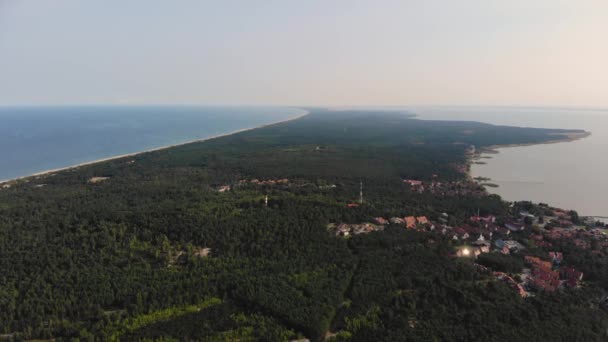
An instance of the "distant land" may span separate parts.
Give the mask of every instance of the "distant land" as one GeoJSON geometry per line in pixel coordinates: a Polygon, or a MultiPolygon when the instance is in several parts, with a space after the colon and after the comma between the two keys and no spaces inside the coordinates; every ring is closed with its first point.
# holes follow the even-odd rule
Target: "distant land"
{"type": "Polygon", "coordinates": [[[403,113],[373,110],[331,111],[311,108],[310,113],[300,118],[203,141],[195,142],[4,183],[0,191],[0,331],[5,339],[47,339],[152,340],[156,339],[289,341],[301,339],[339,341],[513,340],[602,341],[607,338],[608,315],[603,294],[608,287],[608,242],[602,225],[581,216],[575,210],[528,202],[506,203],[468,176],[471,159],[477,150],[498,145],[544,143],[556,140],[556,135],[578,133],[582,130],[521,128],[470,122],[419,120],[403,113]]]}

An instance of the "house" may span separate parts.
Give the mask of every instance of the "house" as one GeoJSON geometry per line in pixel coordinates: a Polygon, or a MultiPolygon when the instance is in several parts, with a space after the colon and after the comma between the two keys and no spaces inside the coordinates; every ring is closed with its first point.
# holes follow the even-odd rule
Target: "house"
{"type": "Polygon", "coordinates": [[[422,181],[418,180],[405,179],[407,180],[403,180],[403,182],[408,184],[413,187],[417,186],[421,186],[423,184],[422,181]]]}
{"type": "Polygon", "coordinates": [[[548,232],[545,232],[545,237],[549,239],[555,240],[556,239],[569,239],[573,237],[574,237],[574,233],[571,231],[557,228],[553,230],[548,232]]]}
{"type": "Polygon", "coordinates": [[[399,217],[393,217],[389,219],[389,222],[393,224],[405,224],[405,220],[399,217]]]}
{"type": "Polygon", "coordinates": [[[473,242],[470,244],[478,249],[480,253],[489,253],[491,244],[489,241],[483,240],[478,240],[473,242]]]}
{"type": "Polygon", "coordinates": [[[511,251],[517,251],[524,250],[525,248],[522,244],[514,240],[508,240],[504,241],[504,246],[506,246],[511,251]]]}
{"type": "Polygon", "coordinates": [[[524,229],[524,225],[517,223],[510,222],[505,224],[505,227],[511,231],[516,232],[523,231],[524,229]]]}
{"type": "Polygon", "coordinates": [[[345,237],[350,235],[351,228],[350,225],[343,223],[342,223],[336,227],[336,236],[343,236],[345,237]]]}
{"type": "Polygon", "coordinates": [[[469,219],[473,222],[480,223],[484,223],[488,224],[490,223],[494,223],[497,217],[490,215],[486,216],[473,216],[469,219]]]}
{"type": "Polygon", "coordinates": [[[359,204],[357,203],[348,203],[347,206],[349,208],[354,208],[359,207],[359,204]]]}
{"type": "Polygon", "coordinates": [[[532,273],[532,277],[528,285],[535,289],[540,290],[551,292],[555,291],[558,287],[560,285],[559,272],[550,270],[542,269],[534,269],[532,273]]]}
{"type": "Polygon", "coordinates": [[[384,230],[384,226],[380,225],[376,225],[371,223],[349,224],[345,223],[340,223],[335,229],[335,236],[341,236],[346,237],[350,235],[355,235],[369,233],[371,232],[384,230]]]}
{"type": "Polygon", "coordinates": [[[416,217],[416,220],[418,224],[425,225],[429,223],[429,222],[426,216],[418,216],[420,217],[416,217]]]}
{"type": "Polygon", "coordinates": [[[525,256],[524,259],[525,263],[529,265],[535,269],[545,270],[546,271],[551,270],[552,266],[551,262],[546,261],[539,259],[541,258],[530,256],[525,256]]]}
{"type": "Polygon", "coordinates": [[[229,185],[222,185],[217,188],[217,191],[221,193],[226,192],[231,190],[231,186],[229,185]]]}
{"type": "Polygon", "coordinates": [[[524,219],[527,218],[533,219],[531,220],[535,221],[536,219],[536,217],[532,214],[528,212],[524,211],[523,211],[518,214],[524,219]]]}
{"type": "Polygon", "coordinates": [[[389,222],[388,220],[382,217],[375,217],[374,220],[377,224],[384,225],[388,224],[389,222]]]}
{"type": "Polygon", "coordinates": [[[201,257],[206,257],[210,255],[211,253],[211,248],[207,247],[203,247],[199,248],[195,248],[192,252],[194,256],[201,257]]]}
{"type": "Polygon", "coordinates": [[[413,216],[409,216],[404,218],[406,224],[406,228],[411,229],[415,228],[416,226],[416,218],[413,216]]]}
{"type": "Polygon", "coordinates": [[[550,251],[548,254],[554,264],[558,265],[562,262],[563,258],[563,254],[560,252],[558,252],[550,251]]]}

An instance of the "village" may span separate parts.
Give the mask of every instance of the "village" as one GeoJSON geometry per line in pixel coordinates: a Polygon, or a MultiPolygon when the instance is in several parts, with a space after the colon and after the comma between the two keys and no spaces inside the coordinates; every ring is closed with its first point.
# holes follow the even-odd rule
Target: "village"
{"type": "MultiPolygon", "coordinates": [[[[425,181],[410,179],[404,179],[402,183],[409,184],[411,191],[418,193],[428,193],[440,196],[474,196],[478,197],[486,195],[486,192],[483,186],[474,181],[470,180],[445,182],[441,182],[436,180],[429,181],[425,181]]],[[[433,179],[437,178],[437,176],[433,174],[433,179]]]]}
{"type": "MultiPolygon", "coordinates": [[[[491,214],[470,216],[465,222],[454,224],[448,213],[421,215],[382,217],[370,217],[369,222],[351,223],[331,223],[326,227],[338,237],[347,238],[356,235],[382,231],[390,227],[434,234],[451,241],[453,248],[452,258],[470,260],[477,269],[505,283],[523,297],[533,296],[538,291],[554,292],[565,288],[574,289],[583,285],[583,272],[569,265],[559,247],[565,244],[588,251],[592,254],[601,254],[608,245],[608,237],[600,224],[591,218],[579,218],[577,212],[551,207],[545,204],[532,204],[525,201],[525,205],[514,203],[508,216],[501,217],[491,214]],[[511,258],[522,266],[516,270],[498,270],[483,264],[485,260],[492,257],[499,258],[511,258]]],[[[406,179],[402,182],[407,185],[413,193],[428,193],[438,196],[482,196],[487,194],[483,186],[471,180],[450,182],[428,181],[406,179]]],[[[215,188],[216,192],[228,192],[235,186],[253,185],[258,186],[291,185],[290,179],[272,179],[264,180],[241,180],[234,185],[222,185],[215,188]]],[[[349,208],[356,208],[363,205],[362,183],[359,201],[345,204],[349,208]]],[[[336,185],[328,185],[323,188],[334,187],[336,185]]]]}
{"type": "Polygon", "coordinates": [[[328,226],[338,237],[347,238],[353,235],[363,234],[384,230],[390,227],[440,235],[443,238],[452,241],[453,250],[452,257],[456,259],[468,259],[481,271],[507,284],[522,297],[534,296],[539,291],[553,292],[567,288],[575,289],[583,285],[583,273],[570,265],[558,246],[566,245],[588,251],[592,254],[601,254],[608,245],[608,237],[602,226],[590,218],[578,218],[575,212],[542,205],[534,205],[536,213],[540,209],[544,215],[533,214],[528,211],[519,211],[514,204],[512,214],[508,217],[497,217],[493,215],[472,215],[463,224],[448,226],[449,214],[443,213],[431,220],[426,216],[384,217],[374,217],[368,222],[354,224],[342,223],[328,226]],[[483,264],[483,260],[493,258],[504,260],[509,258],[520,263],[523,267],[513,271],[495,270],[483,264]]]}

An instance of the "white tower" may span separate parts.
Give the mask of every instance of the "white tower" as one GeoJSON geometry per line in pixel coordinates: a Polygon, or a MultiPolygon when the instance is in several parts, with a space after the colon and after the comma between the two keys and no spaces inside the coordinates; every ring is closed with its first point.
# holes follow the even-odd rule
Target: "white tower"
{"type": "Polygon", "coordinates": [[[360,204],[363,204],[363,190],[362,181],[360,181],[360,200],[359,198],[360,204]]]}

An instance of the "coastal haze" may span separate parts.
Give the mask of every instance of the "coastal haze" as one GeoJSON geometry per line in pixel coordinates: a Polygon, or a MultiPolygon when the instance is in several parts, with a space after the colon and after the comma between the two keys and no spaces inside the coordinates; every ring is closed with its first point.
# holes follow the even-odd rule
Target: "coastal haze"
{"type": "Polygon", "coordinates": [[[0,104],[139,104],[172,103],[314,105],[386,105],[445,104],[605,106],[608,51],[605,41],[608,34],[608,2],[604,0],[518,0],[502,1],[472,0],[452,1],[438,0],[258,1],[168,1],[150,0],[62,1],[0,0],[0,104]]]}
{"type": "Polygon", "coordinates": [[[26,176],[49,170],[67,167],[126,154],[135,153],[212,137],[290,119],[304,114],[305,110],[282,107],[232,107],[186,106],[75,106],[71,107],[0,107],[0,181],[26,176]]]}
{"type": "Polygon", "coordinates": [[[419,115],[420,119],[477,121],[500,125],[527,127],[582,129],[592,134],[580,140],[552,144],[499,148],[497,154],[483,154],[483,158],[477,161],[485,164],[472,164],[471,172],[474,177],[484,177],[491,178],[490,183],[498,184],[497,188],[487,187],[488,191],[501,195],[505,200],[512,201],[528,200],[547,203],[566,209],[573,209],[584,215],[608,217],[608,207],[605,197],[608,192],[608,180],[605,175],[608,165],[605,152],[608,148],[608,109],[572,108],[474,107],[416,107],[408,109],[419,115]]]}

